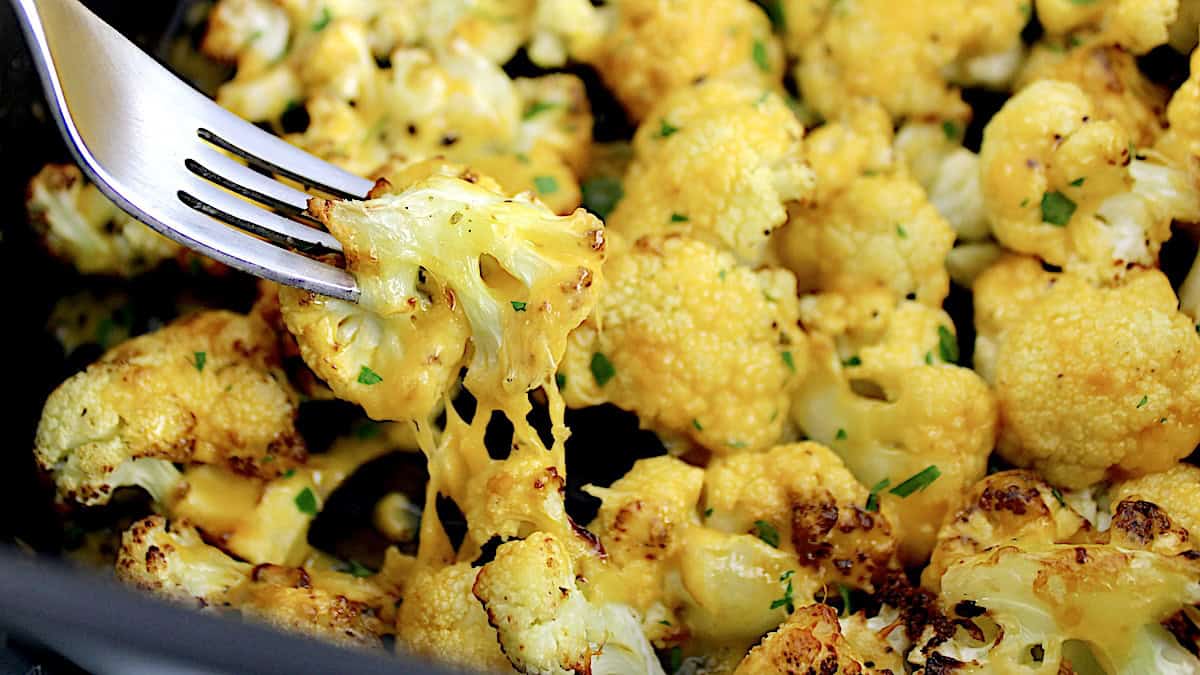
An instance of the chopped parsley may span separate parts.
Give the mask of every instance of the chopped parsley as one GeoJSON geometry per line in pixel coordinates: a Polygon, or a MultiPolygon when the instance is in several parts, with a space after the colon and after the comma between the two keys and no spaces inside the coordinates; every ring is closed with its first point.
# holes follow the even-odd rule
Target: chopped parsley
{"type": "Polygon", "coordinates": [[[1139,401],[1135,407],[1139,409],[1145,406],[1148,402],[1148,396],[1144,395],[1139,401]]]}
{"type": "Polygon", "coordinates": [[[764,0],[760,3],[768,16],[774,29],[778,32],[783,32],[786,28],[786,18],[782,0],[764,0]]]}
{"type": "Polygon", "coordinates": [[[531,162],[530,158],[524,153],[516,153],[515,157],[520,163],[525,164],[530,164],[531,162]]]}
{"type": "Polygon", "coordinates": [[[785,351],[780,354],[784,363],[788,368],[790,372],[795,373],[796,371],[796,367],[794,361],[793,356],[791,351],[785,351]]]}
{"type": "Polygon", "coordinates": [[[853,367],[860,366],[862,363],[860,356],[855,355],[843,361],[842,364],[845,367],[853,367]]]}
{"type": "Polygon", "coordinates": [[[562,104],[553,102],[535,101],[525,110],[522,116],[522,120],[529,120],[544,112],[560,107],[562,104]]]}
{"type": "Polygon", "coordinates": [[[709,507],[705,509],[704,513],[704,517],[707,518],[712,516],[714,510],[713,507],[709,507]]]}
{"type": "Polygon", "coordinates": [[[534,185],[537,192],[546,195],[555,193],[558,189],[558,185],[556,179],[551,176],[534,176],[534,185]]]}
{"type": "Polygon", "coordinates": [[[298,493],[294,499],[294,503],[299,511],[307,515],[316,516],[318,512],[317,499],[310,487],[306,487],[298,493]]]}
{"type": "Polygon", "coordinates": [[[619,178],[611,177],[596,177],[583,182],[581,187],[583,206],[602,219],[606,219],[624,195],[622,182],[619,178]]]}
{"type": "MultiPolygon", "coordinates": [[[[723,269],[718,272],[719,279],[722,281],[725,281],[727,274],[727,269],[723,269]]],[[[1200,334],[1200,323],[1197,326],[1197,333],[1200,334]]]]}
{"type": "Polygon", "coordinates": [[[292,478],[296,474],[296,470],[293,468],[286,470],[282,475],[282,478],[287,479],[292,478]]]}
{"type": "Polygon", "coordinates": [[[567,376],[561,373],[556,373],[555,377],[555,381],[557,386],[560,390],[566,386],[567,380],[567,376]]]}
{"type": "Polygon", "coordinates": [[[674,673],[682,667],[682,651],[680,646],[673,646],[668,652],[668,660],[669,672],[674,673]]]}
{"type": "Polygon", "coordinates": [[[919,491],[922,491],[940,477],[941,473],[936,465],[931,465],[900,483],[889,491],[892,494],[905,498],[919,491]]]}
{"type": "Polygon", "coordinates": [[[944,362],[951,363],[957,363],[959,356],[959,351],[956,336],[945,326],[943,325],[938,327],[938,343],[939,355],[944,362]]]}
{"type": "Polygon", "coordinates": [[[699,421],[694,417],[691,421],[692,426],[698,431],[703,431],[703,427],[699,421]]]}
{"type": "Polygon", "coordinates": [[[845,440],[848,438],[848,434],[844,428],[838,428],[835,435],[835,440],[845,440]]]}
{"type": "Polygon", "coordinates": [[[900,238],[905,239],[909,236],[905,228],[901,225],[897,225],[896,230],[897,234],[900,238]]]}
{"type": "Polygon", "coordinates": [[[193,364],[198,372],[203,372],[204,368],[205,368],[207,355],[205,351],[194,352],[194,359],[193,364]]]}
{"type": "Polygon", "coordinates": [[[1044,193],[1041,202],[1042,220],[1046,223],[1057,226],[1066,226],[1077,208],[1076,203],[1058,191],[1044,193]]]}
{"type": "Polygon", "coordinates": [[[590,363],[590,369],[598,386],[604,387],[616,374],[615,368],[611,361],[602,353],[596,351],[592,356],[590,363]]]}
{"type": "Polygon", "coordinates": [[[924,356],[924,360],[927,365],[933,365],[934,361],[933,360],[932,352],[927,351],[924,356]]]}
{"type": "Polygon", "coordinates": [[[887,477],[872,486],[865,505],[865,510],[869,512],[878,512],[879,508],[879,504],[878,497],[879,493],[890,486],[890,481],[887,477]]]}
{"type": "Polygon", "coordinates": [[[773,601],[769,607],[773,610],[782,607],[790,614],[794,611],[794,594],[791,578],[794,572],[790,569],[780,577],[780,582],[785,583],[785,587],[783,596],[773,601]]]}
{"type": "Polygon", "coordinates": [[[339,571],[350,574],[355,577],[362,578],[373,576],[375,572],[369,568],[354,560],[349,560],[339,571]]]}
{"type": "Polygon", "coordinates": [[[668,627],[672,625],[668,620],[663,619],[658,621],[658,624],[665,626],[669,626],[668,627]]]}
{"type": "Polygon", "coordinates": [[[658,136],[661,138],[666,138],[678,132],[679,128],[671,124],[664,119],[660,120],[660,126],[658,136]]]}
{"type": "Polygon", "coordinates": [[[1070,182],[1069,185],[1073,187],[1079,187],[1083,185],[1085,181],[1085,177],[1080,177],[1070,182]]]}
{"type": "Polygon", "coordinates": [[[361,368],[357,378],[358,383],[369,386],[377,384],[383,381],[383,378],[369,367],[364,364],[361,368]]]}
{"type": "Polygon", "coordinates": [[[1052,487],[1051,490],[1052,495],[1056,500],[1062,507],[1066,507],[1067,505],[1063,496],[1060,490],[1056,487],[1052,487]]]}
{"type": "Polygon", "coordinates": [[[780,541],[780,536],[776,528],[769,522],[762,520],[756,520],[754,523],[756,536],[765,543],[774,548],[778,548],[780,541]]]}
{"type": "Polygon", "coordinates": [[[1020,202],[1019,207],[1024,208],[1028,206],[1030,201],[1028,197],[1026,197],[1020,202]]]}
{"type": "Polygon", "coordinates": [[[333,17],[328,7],[323,6],[319,17],[312,23],[310,27],[312,31],[317,32],[324,30],[332,22],[333,17]]]}
{"type": "Polygon", "coordinates": [[[959,137],[960,130],[958,126],[955,122],[948,120],[942,122],[941,128],[947,140],[956,141],[959,137]]]}
{"type": "Polygon", "coordinates": [[[851,602],[850,589],[846,585],[838,583],[838,589],[842,604],[842,610],[840,614],[842,616],[850,616],[851,612],[851,602]]]}
{"type": "Polygon", "coordinates": [[[752,50],[752,56],[759,69],[765,72],[770,72],[771,68],[766,46],[764,42],[760,40],[755,40],[752,50]]]}
{"type": "Polygon", "coordinates": [[[511,304],[514,310],[518,312],[525,312],[527,307],[527,303],[519,301],[511,301],[511,304]]]}
{"type": "Polygon", "coordinates": [[[682,214],[676,213],[672,213],[670,217],[670,222],[677,223],[688,222],[689,220],[688,216],[682,214]]]}

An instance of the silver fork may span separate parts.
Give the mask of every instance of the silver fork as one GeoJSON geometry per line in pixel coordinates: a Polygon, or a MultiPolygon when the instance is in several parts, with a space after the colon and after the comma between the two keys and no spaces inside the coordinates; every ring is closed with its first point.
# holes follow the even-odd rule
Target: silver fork
{"type": "Polygon", "coordinates": [[[117,206],[166,237],[239,270],[283,284],[354,302],[358,300],[359,288],[352,274],[289,249],[315,253],[341,250],[340,244],[305,213],[309,194],[273,179],[282,176],[335,197],[364,199],[373,183],[311,156],[221,108],[176,77],[75,0],[12,0],[32,51],[56,121],[83,170],[117,206]]]}

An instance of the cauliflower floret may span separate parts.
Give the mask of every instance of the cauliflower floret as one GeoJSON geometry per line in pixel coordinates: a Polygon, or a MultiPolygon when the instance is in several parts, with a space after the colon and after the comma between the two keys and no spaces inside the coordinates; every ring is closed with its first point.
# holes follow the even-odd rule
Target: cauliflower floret
{"type": "Polygon", "coordinates": [[[26,208],[31,224],[41,237],[44,245],[54,256],[73,265],[80,273],[130,277],[138,275],[179,254],[182,247],[124,213],[92,184],[85,181],[79,169],[74,165],[47,164],[30,182],[27,188],[26,208]]]}
{"type": "Polygon", "coordinates": [[[60,497],[89,505],[106,503],[114,489],[123,485],[141,485],[159,502],[168,501],[180,475],[173,462],[219,464],[246,475],[272,479],[305,460],[305,445],[294,425],[297,409],[297,398],[280,369],[275,336],[261,318],[220,311],[192,314],[158,331],[121,343],[84,371],[63,382],[47,399],[37,431],[34,453],[39,466],[53,474],[60,497]]]}
{"type": "Polygon", "coordinates": [[[953,365],[958,350],[952,322],[944,312],[913,302],[902,302],[896,309],[886,288],[847,297],[835,294],[812,295],[802,301],[802,319],[809,332],[811,372],[799,388],[792,407],[793,420],[811,438],[836,451],[861,483],[872,488],[881,507],[892,509],[903,560],[910,565],[923,561],[932,547],[938,525],[948,510],[955,507],[962,491],[983,476],[996,434],[996,404],[986,384],[973,371],[953,365]]]}
{"type": "MultiPolygon", "coordinates": [[[[869,655],[860,653],[856,646],[845,638],[835,610],[827,605],[814,604],[798,609],[777,629],[763,638],[762,642],[751,650],[738,666],[735,675],[787,675],[800,672],[823,673],[904,673],[903,659],[894,652],[886,663],[877,662],[869,655]]],[[[872,633],[872,637],[879,643],[879,652],[888,649],[884,640],[872,633]]]]}
{"type": "Polygon", "coordinates": [[[1179,463],[1164,471],[1116,482],[1108,489],[1108,496],[1114,516],[1120,503],[1127,501],[1139,501],[1152,503],[1168,514],[1175,525],[1184,528],[1188,533],[1191,548],[1200,548],[1200,498],[1200,467],[1179,463]]]}
{"type": "Polygon", "coordinates": [[[1156,270],[1129,271],[1122,286],[1098,289],[1072,275],[1042,272],[1035,262],[1009,259],[984,274],[975,285],[980,339],[992,341],[984,358],[994,365],[995,391],[1001,422],[998,452],[1015,465],[1034,468],[1055,484],[1076,489],[1110,477],[1129,476],[1164,470],[1192,451],[1200,439],[1200,340],[1191,321],[1176,310],[1176,298],[1165,275],[1156,270]]]}
{"type": "Polygon", "coordinates": [[[767,537],[782,550],[793,551],[803,566],[815,568],[821,580],[868,590],[895,564],[896,543],[887,515],[867,507],[869,494],[831,450],[813,442],[778,446],[765,453],[750,453],[715,459],[706,471],[704,497],[706,526],[728,532],[775,533],[767,537]]]}
{"type": "Polygon", "coordinates": [[[787,219],[786,204],[806,198],[813,188],[813,177],[802,159],[803,128],[778,95],[732,82],[714,81],[678,91],[655,106],[634,137],[634,158],[624,179],[624,196],[606,223],[615,231],[632,240],[651,233],[682,233],[731,251],[744,263],[755,265],[762,263],[770,233],[787,219]]]}
{"type": "Polygon", "coordinates": [[[488,623],[487,613],[471,591],[479,571],[467,561],[441,567],[419,565],[407,585],[407,591],[397,613],[396,634],[398,649],[445,663],[493,672],[513,672],[512,667],[498,643],[496,630],[488,623]]]}
{"type": "Polygon", "coordinates": [[[817,193],[809,200],[789,206],[789,222],[776,234],[774,250],[782,263],[796,274],[800,291],[850,291],[879,282],[892,288],[898,298],[908,296],[937,307],[948,293],[949,283],[943,262],[956,237],[952,228],[928,200],[924,189],[897,164],[892,148],[891,123],[878,105],[864,105],[843,122],[827,124],[813,133],[806,144],[817,182],[817,193]]]}
{"type": "Polygon", "coordinates": [[[1040,44],[1035,46],[1015,85],[1018,91],[1039,80],[1053,80],[1072,83],[1079,87],[1093,104],[1094,119],[1114,121],[1127,131],[1138,148],[1152,147],[1165,129],[1164,111],[1168,101],[1168,91],[1145,77],[1138,68],[1136,57],[1123,49],[1101,43],[1091,43],[1064,51],[1059,45],[1040,44]]]}
{"type": "Polygon", "coordinates": [[[246,616],[281,629],[349,646],[377,647],[386,629],[377,614],[396,601],[365,579],[324,579],[330,576],[345,576],[330,572],[262,565],[255,567],[235,560],[216,548],[205,543],[186,519],[169,522],[161,516],[152,516],[136,523],[124,534],[116,565],[116,575],[123,582],[165,598],[205,608],[234,607],[246,616]]]}
{"type": "Polygon", "coordinates": [[[1036,8],[1039,21],[1049,35],[1060,35],[1078,31],[1097,31],[1097,41],[1118,45],[1135,54],[1141,54],[1167,42],[1169,35],[1169,28],[1177,19],[1180,0],[1105,0],[1081,2],[1077,0],[1036,0],[1036,8]]]}
{"type": "Polygon", "coordinates": [[[652,120],[650,113],[657,103],[674,92],[702,80],[724,79],[741,82],[758,91],[779,88],[785,63],[782,48],[774,36],[767,16],[751,0],[621,0],[617,5],[616,25],[607,35],[592,63],[634,121],[652,120]]]}
{"type": "Polygon", "coordinates": [[[955,513],[948,513],[943,521],[930,562],[921,575],[923,585],[936,593],[939,589],[942,576],[950,564],[999,545],[1027,546],[1054,543],[1087,543],[1091,536],[1091,528],[1087,520],[1067,504],[1061,493],[1032,472],[1024,470],[1011,470],[990,475],[977,483],[963,497],[963,506],[955,513]]]}
{"type": "Polygon", "coordinates": [[[913,122],[906,123],[896,134],[894,145],[912,175],[926,191],[929,200],[953,228],[959,239],[967,241],[979,241],[987,238],[990,233],[984,209],[978,166],[979,156],[961,146],[960,127],[952,120],[940,124],[913,122]]]}
{"type": "Polygon", "coordinates": [[[428,417],[463,365],[470,365],[464,383],[477,397],[506,398],[546,383],[566,345],[567,335],[590,311],[600,285],[605,243],[601,222],[582,211],[561,219],[526,194],[508,200],[490,178],[436,162],[414,166],[393,191],[365,202],[320,202],[315,206],[320,218],[345,247],[348,269],[357,275],[363,293],[357,305],[291,289],[281,290],[281,304],[289,329],[296,335],[306,362],[331,385],[337,396],[362,404],[373,418],[415,419],[428,417]]]}
{"type": "Polygon", "coordinates": [[[959,622],[973,630],[961,630],[951,641],[913,651],[929,672],[935,664],[961,664],[962,672],[1054,674],[1064,672],[1094,672],[1069,668],[1092,663],[1096,673],[1192,673],[1200,671],[1200,662],[1160,624],[1200,600],[1200,562],[1189,556],[1172,556],[1105,545],[1050,545],[1034,549],[1003,546],[952,563],[941,578],[940,604],[959,613],[959,622]]]}
{"type": "Polygon", "coordinates": [[[795,72],[804,100],[826,118],[835,118],[855,108],[864,97],[880,101],[893,118],[945,116],[964,121],[971,113],[947,79],[1002,87],[1018,66],[1022,55],[1020,33],[1028,19],[1028,7],[1014,0],[955,0],[947,2],[864,0],[841,2],[830,0],[785,0],[783,8],[787,26],[787,51],[800,58],[795,72]]]}
{"type": "MultiPolygon", "coordinates": [[[[1200,181],[1200,49],[1196,49],[1191,58],[1191,75],[1173,95],[1167,109],[1168,130],[1161,138],[1156,150],[1164,154],[1179,166],[1185,167],[1193,185],[1200,181]]],[[[1193,319],[1200,321],[1200,258],[1193,266],[1179,290],[1181,310],[1193,319]]],[[[1181,220],[1200,223],[1200,209],[1197,213],[1176,216],[1181,220]]]]}
{"type": "Polygon", "coordinates": [[[568,406],[577,407],[610,402],[637,413],[642,424],[666,436],[687,439],[719,454],[770,447],[784,435],[789,393],[802,377],[806,367],[804,335],[796,327],[797,310],[794,280],[786,270],[752,271],[739,265],[733,256],[684,237],[647,237],[632,243],[614,239],[612,257],[605,270],[609,285],[592,316],[572,333],[559,373],[566,378],[562,390],[568,406]]]}
{"type": "Polygon", "coordinates": [[[1047,262],[1097,281],[1111,282],[1120,278],[1131,264],[1154,266],[1161,244],[1169,237],[1172,218],[1190,219],[1199,212],[1200,196],[1181,170],[1161,157],[1134,159],[1130,132],[1115,120],[1103,120],[1083,90],[1070,82],[1039,80],[1014,95],[992,119],[984,132],[980,161],[985,208],[997,239],[1009,249],[1038,256],[1047,262]]]}

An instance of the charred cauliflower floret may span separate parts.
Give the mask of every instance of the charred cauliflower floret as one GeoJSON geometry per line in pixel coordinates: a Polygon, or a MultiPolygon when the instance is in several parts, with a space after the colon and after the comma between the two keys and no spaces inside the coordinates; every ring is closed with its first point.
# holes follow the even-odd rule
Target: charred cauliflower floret
{"type": "Polygon", "coordinates": [[[202,540],[196,530],[185,520],[170,522],[160,516],[152,516],[134,524],[124,535],[116,566],[116,575],[123,582],[173,601],[213,608],[233,607],[245,616],[280,629],[349,646],[379,647],[380,636],[388,632],[377,614],[395,601],[365,579],[322,579],[327,575],[342,576],[336,573],[263,565],[255,567],[235,560],[202,540]]]}
{"type": "MultiPolygon", "coordinates": [[[[738,666],[735,675],[788,675],[801,672],[844,673],[849,675],[869,673],[893,673],[897,675],[905,672],[902,656],[893,653],[886,663],[877,662],[870,654],[860,654],[856,646],[845,638],[835,610],[827,605],[814,604],[798,609],[777,629],[765,637],[762,642],[751,650],[738,666]]],[[[887,651],[886,641],[871,632],[870,637],[879,643],[878,651],[887,651]]]]}
{"type": "Polygon", "coordinates": [[[894,118],[927,116],[965,119],[971,113],[950,81],[1004,86],[1021,61],[1020,33],[1028,19],[1028,6],[1012,0],[958,0],[946,2],[867,0],[845,3],[834,0],[784,0],[782,13],[786,22],[788,51],[799,58],[795,73],[805,102],[826,118],[835,118],[857,106],[860,99],[877,99],[894,118]]]}
{"type": "Polygon", "coordinates": [[[1169,237],[1172,218],[1197,219],[1197,192],[1183,171],[1161,157],[1142,159],[1133,158],[1132,133],[1115,120],[1104,119],[1085,92],[1070,82],[1041,79],[1012,96],[985,128],[980,160],[984,203],[995,236],[1006,248],[1040,257],[1044,261],[1103,283],[1118,280],[1130,265],[1155,266],[1160,245],[1169,237]]]}
{"type": "Polygon", "coordinates": [[[1180,0],[1105,0],[1082,2],[1075,0],[1036,0],[1036,9],[1039,21],[1049,35],[1058,36],[1075,32],[1095,33],[1098,41],[1119,46],[1135,54],[1142,54],[1168,41],[1170,28],[1177,20],[1180,0]]]}
{"type": "Polygon", "coordinates": [[[394,190],[365,202],[322,202],[316,206],[321,219],[345,247],[348,269],[357,276],[363,293],[357,305],[289,289],[281,290],[281,304],[289,329],[296,335],[306,362],[327,381],[339,397],[362,404],[373,418],[412,419],[427,417],[465,364],[469,366],[465,384],[477,396],[519,395],[548,381],[564,348],[568,333],[591,311],[600,281],[606,239],[600,221],[582,211],[559,218],[527,194],[508,199],[493,181],[454,167],[434,163],[416,166],[394,190]]]}
{"type": "Polygon", "coordinates": [[[949,281],[943,262],[954,241],[954,231],[927,198],[925,190],[896,163],[892,149],[891,122],[879,106],[865,105],[844,121],[827,124],[812,134],[806,144],[818,185],[812,198],[790,206],[788,222],[776,235],[774,249],[782,264],[795,273],[801,291],[848,291],[880,283],[893,288],[898,298],[908,296],[937,307],[948,293],[949,281]]]}
{"type": "Polygon", "coordinates": [[[616,7],[616,25],[607,35],[593,63],[606,83],[615,93],[633,120],[656,122],[650,114],[656,103],[676,91],[703,80],[725,79],[744,83],[759,91],[779,88],[784,68],[783,51],[774,36],[767,15],[751,0],[621,0],[616,7]]]}
{"type": "Polygon", "coordinates": [[[652,233],[681,233],[733,252],[741,261],[755,266],[763,261],[769,234],[786,220],[788,203],[808,197],[813,187],[813,175],[803,161],[802,146],[803,128],[779,95],[742,84],[718,80],[678,91],[654,106],[634,137],[634,158],[624,179],[624,195],[606,224],[631,240],[652,233]]]}
{"type": "Polygon", "coordinates": [[[828,446],[841,457],[861,483],[872,488],[878,504],[892,509],[903,560],[912,565],[923,561],[932,547],[937,528],[947,511],[956,505],[962,490],[982,477],[996,437],[996,404],[985,382],[971,370],[955,366],[958,350],[952,322],[944,312],[913,302],[903,302],[894,309],[889,291],[880,289],[849,296],[826,294],[804,298],[800,314],[809,334],[811,371],[799,388],[792,407],[793,420],[811,438],[828,446]]]}
{"type": "Polygon", "coordinates": [[[467,561],[441,567],[419,566],[406,586],[407,591],[397,613],[396,635],[398,648],[415,655],[465,667],[496,672],[512,672],[512,667],[498,643],[496,630],[488,623],[487,613],[473,594],[472,587],[479,571],[467,561]]]}
{"type": "Polygon", "coordinates": [[[1165,275],[1156,270],[1133,270],[1117,288],[1096,288],[1073,275],[1042,272],[1036,262],[1008,258],[986,272],[976,283],[976,306],[980,340],[989,342],[980,355],[993,364],[995,392],[1000,416],[999,453],[1011,463],[1035,469],[1053,483],[1067,487],[1082,487],[1105,479],[1166,470],[1193,450],[1200,439],[1200,383],[1200,339],[1191,321],[1176,309],[1176,298],[1165,275]]]}
{"type": "Polygon", "coordinates": [[[831,450],[813,442],[779,446],[764,453],[743,454],[716,459],[706,470],[704,500],[707,526],[726,532],[778,533],[768,538],[782,550],[793,550],[802,566],[815,568],[823,581],[869,590],[895,564],[896,542],[887,516],[868,506],[869,493],[831,450]]]}
{"type": "Polygon", "coordinates": [[[647,237],[632,243],[614,239],[614,252],[604,271],[609,285],[592,315],[572,334],[560,370],[566,402],[572,408],[609,402],[638,414],[642,424],[668,437],[687,439],[718,454],[766,448],[778,441],[784,431],[789,395],[806,370],[804,335],[798,329],[794,278],[784,270],[751,271],[738,265],[733,256],[682,236],[647,237]]]}
{"type": "Polygon", "coordinates": [[[80,273],[130,277],[138,275],[179,254],[180,246],[124,213],[93,185],[85,181],[79,169],[74,165],[47,164],[30,182],[27,188],[26,208],[31,224],[41,237],[43,244],[52,255],[73,265],[80,273]]]}
{"type": "Polygon", "coordinates": [[[1200,467],[1188,464],[1179,463],[1164,471],[1119,481],[1110,486],[1107,495],[1113,516],[1122,501],[1151,502],[1167,514],[1175,526],[1184,528],[1189,534],[1188,540],[1190,547],[1200,549],[1200,501],[1196,498],[1200,493],[1200,467]]]}
{"type": "Polygon", "coordinates": [[[173,463],[217,464],[249,476],[272,479],[306,459],[305,445],[294,426],[298,402],[279,366],[275,336],[261,319],[220,310],[190,315],[158,331],[121,343],[84,371],[63,382],[47,399],[38,427],[34,452],[38,464],[53,475],[60,497],[88,505],[106,503],[117,486],[138,485],[149,491],[156,501],[168,501],[180,475],[173,463]]]}

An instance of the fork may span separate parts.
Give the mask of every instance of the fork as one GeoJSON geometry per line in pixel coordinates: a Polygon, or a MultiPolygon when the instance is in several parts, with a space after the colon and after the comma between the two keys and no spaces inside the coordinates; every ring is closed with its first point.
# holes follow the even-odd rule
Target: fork
{"type": "Polygon", "coordinates": [[[365,199],[373,183],[314,157],[226,111],[174,75],[75,0],[11,0],[28,41],[54,117],[73,155],[98,188],[124,211],[166,237],[236,269],[283,284],[356,303],[360,287],[349,272],[303,255],[341,251],[340,243],[307,214],[309,192],[317,191],[339,198],[365,199]],[[305,187],[302,191],[278,181],[279,176],[305,187]]]}

